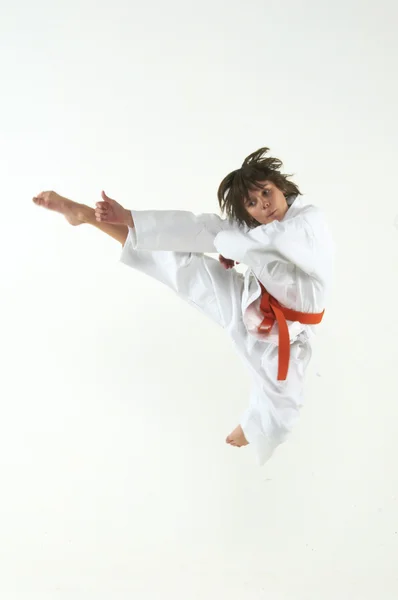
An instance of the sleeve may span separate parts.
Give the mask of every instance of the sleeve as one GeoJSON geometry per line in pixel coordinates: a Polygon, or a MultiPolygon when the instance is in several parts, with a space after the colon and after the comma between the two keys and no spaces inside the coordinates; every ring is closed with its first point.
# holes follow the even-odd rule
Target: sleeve
{"type": "Polygon", "coordinates": [[[225,220],[215,214],[202,214],[198,215],[185,211],[131,211],[134,224],[134,228],[130,228],[130,234],[134,249],[140,250],[186,252],[197,253],[212,253],[216,252],[214,241],[218,233],[222,231],[237,229],[236,225],[229,220],[225,220]]]}
{"type": "Polygon", "coordinates": [[[217,234],[215,241],[216,250],[225,257],[244,264],[253,269],[256,273],[260,273],[267,262],[265,255],[271,252],[280,260],[294,264],[310,276],[321,277],[324,267],[321,249],[322,245],[322,220],[315,207],[310,207],[314,209],[285,221],[274,221],[266,225],[262,225],[250,230],[225,230],[217,234]]]}

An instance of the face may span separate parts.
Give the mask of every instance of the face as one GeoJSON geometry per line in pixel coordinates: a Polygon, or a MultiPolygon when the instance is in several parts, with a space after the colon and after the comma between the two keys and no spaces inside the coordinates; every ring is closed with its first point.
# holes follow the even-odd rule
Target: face
{"type": "Polygon", "coordinates": [[[258,183],[259,187],[249,191],[249,197],[245,202],[245,209],[253,218],[261,224],[267,224],[275,220],[281,220],[285,215],[288,209],[287,201],[282,191],[273,183],[267,180],[258,183]]]}

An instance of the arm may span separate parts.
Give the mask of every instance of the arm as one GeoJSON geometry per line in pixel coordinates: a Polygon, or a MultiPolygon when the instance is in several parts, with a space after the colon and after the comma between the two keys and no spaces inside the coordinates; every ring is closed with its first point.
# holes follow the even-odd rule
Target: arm
{"type": "Polygon", "coordinates": [[[124,208],[116,201],[108,197],[103,190],[102,195],[102,201],[96,203],[95,217],[98,222],[127,225],[129,229],[129,233],[133,243],[133,247],[139,250],[184,252],[195,253],[215,253],[214,239],[220,231],[236,228],[238,227],[229,220],[224,220],[214,214],[207,214],[195,215],[191,212],[181,211],[130,211],[124,208]]]}
{"type": "Polygon", "coordinates": [[[323,237],[326,233],[321,212],[316,207],[308,207],[308,210],[297,216],[286,221],[274,221],[269,224],[259,226],[251,230],[245,231],[239,230],[223,231],[218,234],[215,240],[216,250],[225,257],[247,265],[260,276],[266,262],[265,255],[271,252],[282,261],[292,263],[309,275],[321,279],[324,267],[323,254],[321,250],[323,242],[323,237]]]}
{"type": "Polygon", "coordinates": [[[180,252],[205,253],[213,253],[217,251],[214,242],[219,232],[237,230],[237,226],[215,214],[202,214],[198,215],[185,211],[138,211],[132,210],[131,215],[134,226],[130,231],[136,249],[156,251],[158,250],[180,252]]]}

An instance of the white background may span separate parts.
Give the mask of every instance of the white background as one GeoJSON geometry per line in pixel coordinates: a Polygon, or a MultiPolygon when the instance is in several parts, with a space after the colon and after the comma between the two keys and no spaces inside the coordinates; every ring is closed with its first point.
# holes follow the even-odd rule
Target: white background
{"type": "Polygon", "coordinates": [[[0,32],[1,287],[0,468],[0,598],[20,599],[255,600],[307,600],[396,599],[398,594],[398,471],[397,300],[398,233],[397,184],[397,10],[395,1],[226,1],[78,2],[23,1],[1,5],[0,32]],[[119,264],[119,244],[89,226],[71,228],[62,217],[35,207],[30,200],[41,191],[49,189],[93,206],[103,190],[129,208],[218,212],[216,190],[223,177],[263,144],[270,147],[305,194],[305,201],[324,208],[337,245],[335,283],[308,372],[306,406],[294,435],[264,468],[257,467],[249,447],[238,451],[223,442],[246,408],[249,381],[224,332],[159,284],[119,264]]]}

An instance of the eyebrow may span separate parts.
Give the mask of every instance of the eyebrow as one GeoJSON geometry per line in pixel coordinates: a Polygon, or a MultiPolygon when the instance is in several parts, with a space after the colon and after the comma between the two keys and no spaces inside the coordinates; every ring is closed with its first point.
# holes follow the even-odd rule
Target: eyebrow
{"type": "Polygon", "coordinates": [[[271,185],[271,182],[268,181],[264,183],[260,183],[255,185],[255,189],[263,189],[267,186],[271,185]]]}
{"type": "MultiPolygon", "coordinates": [[[[266,183],[256,185],[256,189],[265,189],[266,186],[270,185],[271,182],[267,181],[266,183]]],[[[244,205],[246,205],[253,200],[249,197],[247,197],[244,202],[244,205]]]]}

